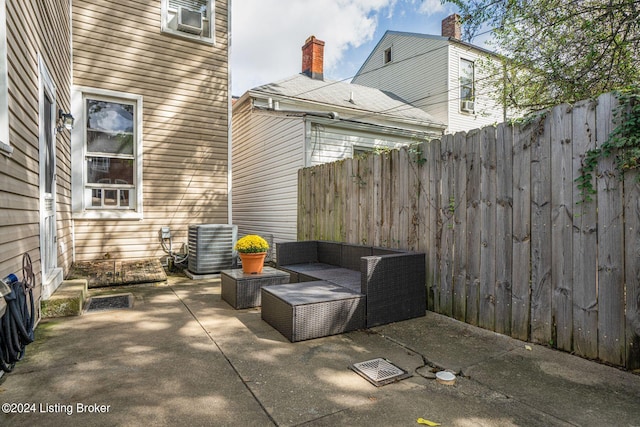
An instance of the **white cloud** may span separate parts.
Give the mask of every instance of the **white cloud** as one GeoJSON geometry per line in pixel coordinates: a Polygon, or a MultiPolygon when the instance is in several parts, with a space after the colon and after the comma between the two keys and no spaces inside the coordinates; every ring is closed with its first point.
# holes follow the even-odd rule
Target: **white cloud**
{"type": "Polygon", "coordinates": [[[424,14],[428,16],[445,11],[445,7],[440,0],[422,0],[420,5],[418,9],[418,13],[424,14]]]}
{"type": "Polygon", "coordinates": [[[355,48],[371,40],[378,24],[378,14],[386,12],[390,17],[398,0],[234,0],[232,4],[232,45],[231,49],[232,93],[239,96],[247,90],[258,85],[282,79],[301,71],[301,48],[307,38],[312,35],[325,42],[324,61],[324,72],[330,76],[348,48],[355,48]]]}

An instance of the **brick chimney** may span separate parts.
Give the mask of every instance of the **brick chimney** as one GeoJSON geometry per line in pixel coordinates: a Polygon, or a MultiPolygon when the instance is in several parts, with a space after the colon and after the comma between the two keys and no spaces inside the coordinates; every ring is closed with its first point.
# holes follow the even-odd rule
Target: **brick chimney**
{"type": "Polygon", "coordinates": [[[452,38],[460,40],[461,38],[461,31],[460,16],[456,14],[453,14],[442,20],[442,37],[452,38]]]}
{"type": "Polygon", "coordinates": [[[302,73],[313,79],[319,80],[323,80],[323,68],[324,42],[315,38],[315,36],[310,36],[306,41],[302,49],[302,73]]]}

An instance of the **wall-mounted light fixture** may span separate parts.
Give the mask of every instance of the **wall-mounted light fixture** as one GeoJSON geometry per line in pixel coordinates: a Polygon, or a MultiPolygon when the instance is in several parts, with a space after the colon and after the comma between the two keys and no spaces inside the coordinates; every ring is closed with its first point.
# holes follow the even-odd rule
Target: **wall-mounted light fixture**
{"type": "Polygon", "coordinates": [[[61,109],[59,109],[59,114],[57,130],[62,131],[63,129],[72,130],[74,126],[74,122],[75,120],[71,113],[66,113],[61,109]]]}

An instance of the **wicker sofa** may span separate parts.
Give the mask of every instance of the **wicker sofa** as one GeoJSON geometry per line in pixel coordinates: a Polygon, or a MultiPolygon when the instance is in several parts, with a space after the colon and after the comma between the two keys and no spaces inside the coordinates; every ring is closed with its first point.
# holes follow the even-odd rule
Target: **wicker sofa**
{"type": "MultiPolygon", "coordinates": [[[[367,246],[325,241],[300,241],[296,242],[277,243],[277,268],[290,273],[290,283],[300,283],[295,289],[302,292],[307,284],[315,290],[325,290],[323,300],[327,300],[326,295],[331,295],[329,291],[332,286],[339,286],[341,292],[336,292],[336,300],[345,298],[345,293],[352,293],[356,299],[360,297],[360,304],[350,304],[351,317],[362,318],[361,324],[351,322],[346,328],[371,327],[426,315],[426,292],[425,281],[426,267],[424,254],[412,252],[367,246]],[[363,311],[362,316],[357,312],[359,306],[363,311]]],[[[299,292],[291,292],[295,287],[283,288],[290,285],[280,285],[275,287],[263,288],[263,319],[265,310],[265,291],[269,294],[266,299],[270,301],[276,298],[281,303],[287,299],[300,301],[299,292]]],[[[273,310],[268,305],[266,321],[273,324],[269,318],[273,310]]],[[[327,334],[344,332],[337,327],[327,334]]],[[[330,323],[336,320],[330,317],[330,323]]]]}

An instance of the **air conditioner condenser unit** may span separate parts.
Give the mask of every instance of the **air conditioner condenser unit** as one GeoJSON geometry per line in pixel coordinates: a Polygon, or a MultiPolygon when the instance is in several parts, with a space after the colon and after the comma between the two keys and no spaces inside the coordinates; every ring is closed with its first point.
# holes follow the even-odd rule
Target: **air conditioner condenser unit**
{"type": "Polygon", "coordinates": [[[206,274],[217,273],[223,270],[233,268],[237,263],[237,254],[233,248],[237,240],[237,226],[225,224],[199,224],[199,225],[189,225],[188,240],[189,251],[188,262],[188,270],[195,274],[206,274]]]}

